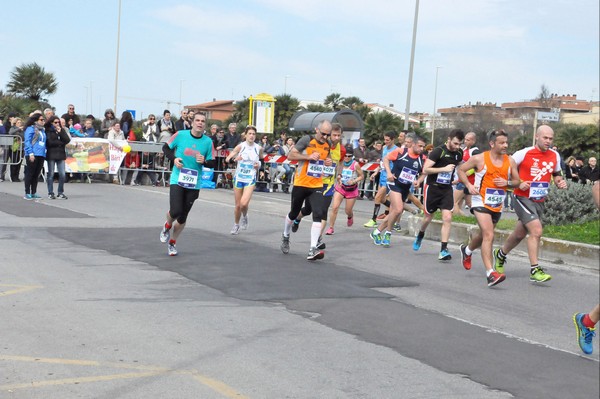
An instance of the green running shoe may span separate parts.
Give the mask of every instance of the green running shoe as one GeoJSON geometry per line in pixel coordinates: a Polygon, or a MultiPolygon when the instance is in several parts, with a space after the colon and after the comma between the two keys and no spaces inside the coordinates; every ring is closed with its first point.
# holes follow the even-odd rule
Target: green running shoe
{"type": "Polygon", "coordinates": [[[499,248],[493,250],[494,266],[494,270],[501,274],[504,274],[504,266],[506,262],[506,258],[502,261],[499,257],[499,248]]]}
{"type": "Polygon", "coordinates": [[[391,233],[389,232],[385,232],[382,239],[381,243],[383,247],[389,247],[390,245],[391,237],[391,233]]]}
{"type": "Polygon", "coordinates": [[[363,227],[370,228],[376,227],[377,226],[377,222],[375,220],[371,219],[363,225],[363,227]]]}
{"type": "Polygon", "coordinates": [[[551,280],[551,275],[545,273],[543,269],[540,267],[536,267],[530,275],[530,281],[533,282],[545,282],[551,280]]]}
{"type": "Polygon", "coordinates": [[[382,237],[380,233],[375,233],[375,231],[374,231],[370,233],[370,237],[372,238],[375,245],[381,245],[382,243],[382,237]]]}

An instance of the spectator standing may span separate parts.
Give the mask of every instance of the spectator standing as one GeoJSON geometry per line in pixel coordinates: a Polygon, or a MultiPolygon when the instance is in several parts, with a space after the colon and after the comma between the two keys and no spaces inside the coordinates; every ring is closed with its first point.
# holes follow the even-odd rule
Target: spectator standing
{"type": "Polygon", "coordinates": [[[24,142],[24,147],[26,163],[25,172],[25,195],[24,200],[42,199],[37,193],[38,180],[44,164],[46,153],[46,134],[44,130],[45,119],[41,113],[34,113],[28,120],[25,125],[24,142]]]}
{"type": "Polygon", "coordinates": [[[188,119],[188,110],[184,108],[181,112],[181,116],[180,117],[175,124],[175,127],[176,131],[184,130],[188,130],[192,127],[191,126],[188,119]]]}
{"type": "Polygon", "coordinates": [[[575,165],[575,169],[578,181],[579,182],[581,183],[581,176],[580,174],[584,166],[584,158],[580,156],[576,157],[575,165]]]}
{"type": "Polygon", "coordinates": [[[44,116],[46,119],[47,122],[51,117],[55,115],[54,111],[50,108],[45,108],[43,112],[44,116]]]}
{"type": "Polygon", "coordinates": [[[48,195],[49,199],[68,199],[64,192],[64,185],[66,176],[65,171],[65,166],[66,154],[65,147],[71,140],[67,131],[62,127],[60,119],[56,116],[52,116],[47,121],[45,125],[45,130],[47,134],[46,159],[48,166],[47,177],[48,195]],[[57,195],[55,195],[53,188],[54,172],[55,166],[59,177],[57,195]]]}
{"type": "Polygon", "coordinates": [[[93,138],[96,136],[96,132],[94,128],[93,129],[92,119],[87,118],[89,119],[85,119],[84,124],[82,128],[82,132],[85,138],[93,138]]]}
{"type": "Polygon", "coordinates": [[[73,104],[69,104],[68,107],[68,111],[61,116],[66,122],[67,126],[70,127],[81,123],[79,116],[75,113],[75,108],[73,104]]]}
{"type": "Polygon", "coordinates": [[[114,126],[114,124],[118,122],[116,118],[113,110],[109,108],[105,110],[104,117],[103,121],[102,121],[98,137],[103,138],[107,138],[109,130],[114,126]]]}
{"type": "Polygon", "coordinates": [[[239,144],[241,140],[240,136],[236,133],[237,125],[236,123],[230,123],[228,126],[228,132],[226,136],[228,145],[228,148],[234,148],[239,144]]]}
{"type": "Polygon", "coordinates": [[[576,167],[576,160],[574,156],[570,156],[566,161],[566,166],[564,170],[566,179],[571,181],[577,184],[579,180],[578,171],[576,167]]]}
{"type": "Polygon", "coordinates": [[[159,133],[160,137],[159,142],[167,142],[176,131],[175,125],[171,118],[171,114],[169,110],[164,110],[163,114],[163,118],[157,122],[157,126],[159,133]]]}
{"type": "Polygon", "coordinates": [[[154,114],[149,114],[148,120],[143,123],[142,130],[142,135],[143,141],[150,142],[155,142],[153,143],[159,142],[160,135],[158,129],[156,122],[156,118],[154,114]]]}
{"type": "Polygon", "coordinates": [[[127,138],[129,134],[132,131],[134,122],[133,123],[133,118],[130,112],[128,111],[123,111],[120,121],[119,121],[121,129],[124,133],[124,134],[127,138]]]}
{"type": "Polygon", "coordinates": [[[24,138],[24,125],[23,120],[15,116],[10,116],[15,114],[9,114],[9,121],[14,119],[14,125],[10,127],[8,134],[14,136],[19,136],[20,139],[15,138],[13,141],[13,145],[10,154],[10,176],[11,182],[20,182],[19,178],[21,166],[23,155],[23,149],[21,144],[24,138]]]}
{"type": "Polygon", "coordinates": [[[582,168],[579,175],[580,183],[585,184],[592,184],[599,179],[600,175],[599,174],[599,170],[597,164],[597,159],[594,157],[590,157],[588,160],[588,165],[582,168]]]}
{"type": "MultiPolygon", "coordinates": [[[[354,154],[354,159],[359,163],[359,167],[362,168],[368,161],[368,149],[365,142],[365,138],[360,138],[358,141],[358,146],[353,150],[354,154]]],[[[360,194],[358,198],[362,200],[365,194],[364,192],[365,184],[366,180],[371,180],[369,179],[364,179],[361,184],[360,190],[360,194]]]]}

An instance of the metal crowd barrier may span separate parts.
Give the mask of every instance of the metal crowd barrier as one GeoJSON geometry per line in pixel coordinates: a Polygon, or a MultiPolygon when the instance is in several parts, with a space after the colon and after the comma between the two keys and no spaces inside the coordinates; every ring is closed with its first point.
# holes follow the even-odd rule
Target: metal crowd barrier
{"type": "Polygon", "coordinates": [[[171,169],[171,164],[169,159],[164,156],[162,149],[164,143],[131,141],[127,143],[130,145],[131,149],[130,153],[140,152],[140,164],[149,164],[150,157],[154,157],[152,164],[153,164],[153,168],[143,168],[139,167],[133,168],[129,168],[125,167],[125,159],[123,162],[117,174],[120,184],[124,184],[129,173],[125,173],[124,179],[122,172],[133,172],[131,179],[132,183],[140,172],[156,173],[157,178],[159,176],[161,177],[156,179],[162,181],[163,186],[166,186],[171,169]]]}
{"type": "Polygon", "coordinates": [[[0,157],[0,165],[14,165],[21,164],[23,157],[22,146],[23,148],[23,141],[21,137],[17,135],[0,135],[0,152],[2,153],[0,157]],[[13,152],[14,144],[18,144],[16,146],[17,150],[13,152]]]}

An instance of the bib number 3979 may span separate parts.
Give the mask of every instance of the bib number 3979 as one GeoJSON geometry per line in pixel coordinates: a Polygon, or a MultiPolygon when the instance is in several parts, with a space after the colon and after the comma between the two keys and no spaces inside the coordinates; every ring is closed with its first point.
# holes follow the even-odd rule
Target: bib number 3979
{"type": "Polygon", "coordinates": [[[191,169],[185,168],[181,168],[179,175],[177,184],[184,188],[196,188],[197,183],[198,179],[198,171],[191,169]]]}

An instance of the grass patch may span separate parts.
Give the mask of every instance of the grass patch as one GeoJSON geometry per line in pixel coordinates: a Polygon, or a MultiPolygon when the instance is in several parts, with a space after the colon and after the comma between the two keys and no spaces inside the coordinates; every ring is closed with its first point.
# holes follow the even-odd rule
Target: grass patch
{"type": "MultiPolygon", "coordinates": [[[[600,220],[596,220],[579,224],[573,224],[558,226],[544,225],[543,237],[558,239],[575,242],[596,245],[600,245],[600,220]]],[[[497,226],[497,230],[512,230],[516,227],[517,219],[501,219],[497,226]]],[[[453,222],[477,225],[477,222],[474,216],[453,216],[453,222]]],[[[441,213],[437,211],[434,215],[434,220],[441,220],[441,213]]]]}

